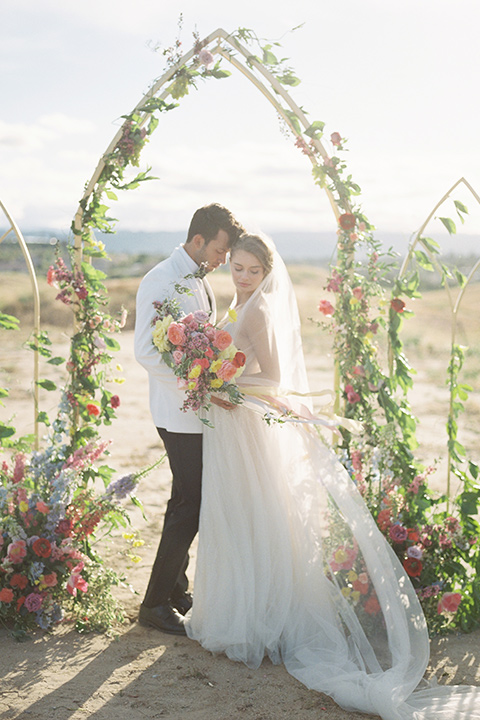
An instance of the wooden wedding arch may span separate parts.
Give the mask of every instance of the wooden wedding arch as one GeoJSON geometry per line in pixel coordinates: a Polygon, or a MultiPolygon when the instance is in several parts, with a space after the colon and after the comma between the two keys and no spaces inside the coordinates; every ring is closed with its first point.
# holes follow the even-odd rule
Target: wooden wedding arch
{"type": "MultiPolygon", "coordinates": [[[[281,82],[260,62],[251,53],[236,37],[219,28],[206,37],[201,43],[202,48],[209,50],[213,56],[217,55],[223,58],[244,75],[263,94],[295,136],[301,137],[303,131],[308,130],[311,126],[304,113],[291,97],[281,82]]],[[[198,53],[198,47],[194,47],[186,53],[157,80],[132,111],[141,118],[138,124],[141,128],[149,121],[153,113],[144,109],[152,98],[157,98],[164,101],[170,96],[175,85],[175,77],[181,68],[193,60],[198,53]]],[[[100,179],[105,168],[106,160],[118,145],[123,135],[123,126],[117,132],[99,161],[91,178],[86,187],[73,221],[77,262],[82,260],[82,237],[85,208],[100,179]]],[[[312,136],[311,141],[321,158],[328,158],[328,154],[320,139],[312,136]]],[[[336,220],[341,212],[330,190],[324,187],[336,220]]],[[[314,166],[320,164],[317,158],[313,152],[308,156],[314,166]]]]}

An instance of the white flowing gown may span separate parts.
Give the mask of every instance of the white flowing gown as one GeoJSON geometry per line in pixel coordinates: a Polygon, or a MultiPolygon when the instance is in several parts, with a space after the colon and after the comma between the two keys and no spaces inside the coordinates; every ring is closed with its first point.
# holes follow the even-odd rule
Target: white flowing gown
{"type": "MultiPolygon", "coordinates": [[[[480,689],[461,686],[417,689],[429,660],[429,639],[422,609],[405,571],[376,525],[349,474],[311,426],[292,422],[267,424],[257,406],[248,401],[230,412],[213,405],[208,415],[214,427],[204,429],[204,464],[198,552],[194,584],[194,604],[186,619],[187,635],[208,649],[257,669],[266,655],[275,663],[283,662],[289,672],[309,688],[326,693],[345,709],[379,715],[385,720],[480,720],[480,689]],[[345,567],[362,574],[364,593],[347,593],[336,572],[343,558],[345,567]]],[[[248,355],[242,383],[279,389],[290,388],[304,393],[307,389],[297,308],[288,274],[277,253],[273,269],[256,292],[238,312],[238,322],[228,327],[237,346],[248,355]]]]}

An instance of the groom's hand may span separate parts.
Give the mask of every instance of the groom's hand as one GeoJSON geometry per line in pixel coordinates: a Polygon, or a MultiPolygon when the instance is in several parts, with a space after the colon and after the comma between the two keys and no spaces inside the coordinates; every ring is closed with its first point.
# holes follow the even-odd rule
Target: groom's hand
{"type": "Polygon", "coordinates": [[[211,398],[211,402],[214,404],[227,410],[231,410],[235,408],[237,406],[236,405],[221,398],[212,395],[211,398]]]}

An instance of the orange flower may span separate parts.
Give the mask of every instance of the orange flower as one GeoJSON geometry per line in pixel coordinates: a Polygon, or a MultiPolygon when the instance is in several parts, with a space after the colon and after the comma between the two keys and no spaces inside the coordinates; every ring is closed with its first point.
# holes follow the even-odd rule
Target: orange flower
{"type": "Polygon", "coordinates": [[[89,415],[94,416],[96,417],[100,415],[100,409],[96,404],[92,403],[87,403],[86,408],[89,415]]]}
{"type": "Polygon", "coordinates": [[[244,366],[246,361],[246,355],[242,352],[241,351],[237,351],[232,361],[232,364],[236,366],[235,367],[239,368],[244,366]]]}
{"type": "Polygon", "coordinates": [[[365,612],[371,615],[375,615],[379,613],[380,609],[381,609],[376,595],[371,595],[367,600],[364,606],[365,612]]]}

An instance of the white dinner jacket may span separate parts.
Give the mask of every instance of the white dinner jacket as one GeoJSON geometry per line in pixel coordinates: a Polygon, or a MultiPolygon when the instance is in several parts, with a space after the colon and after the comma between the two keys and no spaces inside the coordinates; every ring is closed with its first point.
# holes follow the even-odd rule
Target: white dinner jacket
{"type": "Polygon", "coordinates": [[[215,323],[216,309],[213,293],[206,279],[192,278],[185,279],[185,275],[194,274],[199,267],[182,246],[178,246],[172,253],[170,257],[162,261],[147,273],[141,282],[136,296],[136,316],[134,349],[136,360],[148,371],[150,409],[155,426],[172,432],[191,433],[202,433],[203,425],[196,414],[190,410],[183,412],[181,408],[186,397],[184,391],[177,388],[177,380],[171,368],[167,366],[158,350],[152,343],[152,321],[155,316],[154,301],[161,301],[168,297],[178,300],[185,314],[201,309],[211,313],[211,321],[215,323]],[[175,291],[175,283],[193,290],[193,295],[180,294],[175,291]]]}

